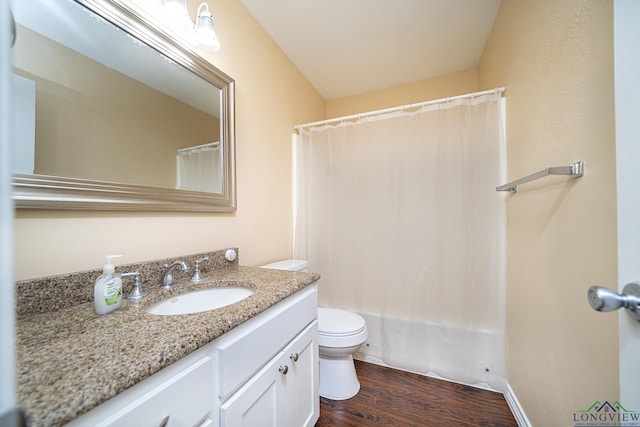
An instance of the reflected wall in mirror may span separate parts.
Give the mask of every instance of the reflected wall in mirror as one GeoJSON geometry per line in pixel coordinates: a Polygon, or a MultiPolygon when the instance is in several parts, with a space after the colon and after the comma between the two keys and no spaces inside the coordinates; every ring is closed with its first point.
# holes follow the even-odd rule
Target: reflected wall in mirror
{"type": "Polygon", "coordinates": [[[17,37],[13,52],[13,80],[16,128],[13,151],[14,179],[14,198],[18,207],[102,209],[235,211],[233,80],[217,69],[161,27],[150,25],[125,6],[116,2],[99,0],[22,0],[16,3],[14,13],[17,25],[17,37]]]}

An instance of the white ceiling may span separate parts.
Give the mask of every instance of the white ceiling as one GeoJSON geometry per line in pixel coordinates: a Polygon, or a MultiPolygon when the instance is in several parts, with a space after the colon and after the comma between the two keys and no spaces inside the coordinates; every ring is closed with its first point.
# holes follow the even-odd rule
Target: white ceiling
{"type": "Polygon", "coordinates": [[[328,100],[335,99],[438,76],[466,69],[477,65],[499,7],[502,0],[240,0],[243,4],[323,97],[328,100]]]}

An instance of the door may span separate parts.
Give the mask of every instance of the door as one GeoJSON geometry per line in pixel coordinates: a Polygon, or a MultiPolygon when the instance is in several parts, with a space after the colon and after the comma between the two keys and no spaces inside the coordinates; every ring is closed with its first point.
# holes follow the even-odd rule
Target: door
{"type": "Polygon", "coordinates": [[[317,337],[317,321],[313,321],[292,343],[284,352],[288,359],[289,372],[287,376],[286,401],[287,415],[287,426],[296,427],[313,427],[319,417],[319,400],[318,395],[319,381],[319,367],[317,337]]]}
{"type": "Polygon", "coordinates": [[[12,238],[13,210],[10,192],[11,188],[11,177],[9,161],[9,142],[11,129],[10,102],[10,47],[9,2],[1,1],[0,6],[0,379],[0,425],[7,420],[3,416],[14,409],[16,402],[15,382],[14,343],[15,334],[14,325],[14,303],[13,286],[9,286],[13,281],[13,247],[12,238]]]}
{"type": "MultiPolygon", "coordinates": [[[[640,28],[637,24],[640,20],[640,2],[636,0],[614,0],[614,43],[616,134],[618,222],[618,284],[620,293],[627,282],[640,281],[640,196],[639,173],[636,166],[640,164],[640,121],[637,116],[640,109],[640,80],[637,73],[640,68],[640,28]]],[[[640,322],[633,321],[623,310],[619,310],[619,329],[620,401],[626,408],[640,412],[640,326],[640,322]]]]}

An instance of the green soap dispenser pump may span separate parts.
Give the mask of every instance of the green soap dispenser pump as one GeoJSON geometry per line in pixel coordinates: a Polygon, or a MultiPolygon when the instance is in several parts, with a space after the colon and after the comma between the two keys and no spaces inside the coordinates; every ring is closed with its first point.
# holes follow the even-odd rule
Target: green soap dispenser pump
{"type": "Polygon", "coordinates": [[[120,275],[115,274],[115,268],[112,262],[112,258],[121,257],[121,255],[109,255],[105,257],[107,261],[103,268],[103,274],[98,277],[95,282],[94,293],[94,301],[97,314],[106,314],[120,307],[122,299],[122,280],[120,275]]]}

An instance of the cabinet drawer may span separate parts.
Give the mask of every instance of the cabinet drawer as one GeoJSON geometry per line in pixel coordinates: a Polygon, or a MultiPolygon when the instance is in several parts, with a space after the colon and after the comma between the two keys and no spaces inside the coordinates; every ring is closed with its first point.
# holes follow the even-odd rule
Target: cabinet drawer
{"type": "Polygon", "coordinates": [[[283,349],[288,342],[317,317],[317,288],[313,286],[301,291],[270,309],[269,316],[258,319],[254,318],[257,322],[247,322],[245,331],[230,340],[221,340],[218,346],[217,353],[218,367],[217,371],[218,383],[218,393],[223,399],[235,390],[243,383],[257,372],[266,362],[283,349]]]}
{"type": "Polygon", "coordinates": [[[213,368],[211,357],[204,357],[177,374],[154,386],[142,395],[136,394],[132,395],[135,388],[124,392],[118,396],[120,402],[129,395],[132,400],[127,405],[111,407],[109,401],[69,424],[75,426],[120,427],[159,427],[168,416],[166,427],[176,427],[202,425],[207,425],[206,420],[210,418],[210,413],[212,409],[213,393],[211,382],[213,368]]]}

